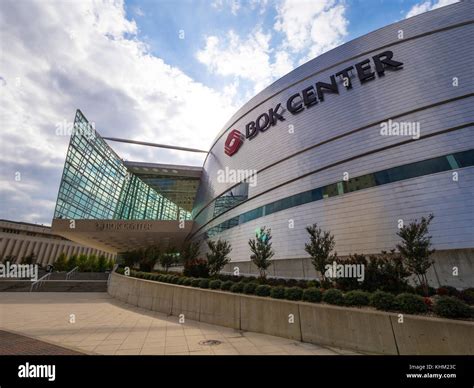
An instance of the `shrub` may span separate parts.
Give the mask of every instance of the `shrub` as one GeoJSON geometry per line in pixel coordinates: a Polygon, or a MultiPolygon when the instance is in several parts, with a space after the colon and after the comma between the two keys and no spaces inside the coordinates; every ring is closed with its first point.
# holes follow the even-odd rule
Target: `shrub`
{"type": "Polygon", "coordinates": [[[178,279],[176,284],[181,285],[183,285],[185,278],[182,277],[178,278],[178,279]]]}
{"type": "Polygon", "coordinates": [[[294,287],[298,285],[298,280],[294,279],[286,279],[286,286],[289,287],[294,287]]]}
{"type": "Polygon", "coordinates": [[[200,281],[203,279],[199,278],[193,278],[191,284],[192,287],[199,287],[200,283],[200,281]]]}
{"type": "Polygon", "coordinates": [[[447,291],[448,292],[447,295],[450,296],[456,297],[459,296],[460,292],[454,287],[450,286],[443,286],[447,291]]]}
{"type": "Polygon", "coordinates": [[[427,312],[428,308],[424,302],[424,300],[421,296],[409,293],[404,293],[397,295],[395,299],[396,305],[396,309],[404,313],[410,314],[423,313],[427,312]]]}
{"type": "Polygon", "coordinates": [[[221,289],[224,290],[230,290],[231,288],[234,284],[234,282],[230,280],[226,280],[228,281],[224,281],[221,285],[221,289]]]}
{"type": "Polygon", "coordinates": [[[177,284],[179,279],[180,279],[180,277],[175,275],[176,276],[171,276],[170,282],[173,284],[177,284]]]}
{"type": "Polygon", "coordinates": [[[443,296],[438,299],[434,307],[434,311],[437,315],[448,318],[469,318],[472,314],[472,310],[467,304],[456,298],[447,296],[443,296]]]}
{"type": "Polygon", "coordinates": [[[183,273],[186,277],[205,278],[209,277],[209,268],[206,260],[202,259],[194,259],[186,262],[185,261],[183,273]]]}
{"type": "Polygon", "coordinates": [[[304,289],[308,288],[308,282],[305,280],[298,280],[296,286],[300,287],[300,288],[304,289]]]}
{"type": "MultiPolygon", "coordinates": [[[[432,296],[436,294],[436,289],[430,286],[427,286],[419,285],[414,288],[416,294],[422,296],[432,296]]],[[[447,287],[442,287],[445,288],[447,287]]],[[[448,292],[449,294],[449,289],[448,292]]]]}
{"type": "Polygon", "coordinates": [[[444,287],[440,287],[436,290],[436,294],[439,296],[447,296],[449,294],[449,290],[444,287]]]}
{"type": "Polygon", "coordinates": [[[209,288],[209,279],[204,279],[206,278],[202,279],[201,279],[199,283],[199,288],[201,288],[205,289],[209,288]]]}
{"type": "Polygon", "coordinates": [[[285,288],[281,286],[277,286],[272,288],[270,294],[271,297],[277,299],[284,299],[285,297],[285,288]]]}
{"type": "Polygon", "coordinates": [[[104,255],[100,255],[97,260],[97,268],[98,272],[105,272],[107,265],[107,260],[105,256],[104,255]]]}
{"type": "Polygon", "coordinates": [[[318,288],[314,287],[309,287],[303,291],[302,299],[308,302],[317,303],[321,302],[322,298],[322,293],[318,288]]]}
{"type": "Polygon", "coordinates": [[[246,294],[255,294],[255,291],[258,285],[258,284],[253,282],[249,282],[245,284],[243,288],[243,292],[246,294]]]}
{"type": "Polygon", "coordinates": [[[303,292],[303,290],[299,287],[291,287],[285,289],[285,299],[292,300],[301,300],[303,292]]]}
{"type": "Polygon", "coordinates": [[[474,288],[468,288],[466,289],[461,291],[459,295],[459,298],[469,305],[473,305],[474,303],[474,288]]]}
{"type": "Polygon", "coordinates": [[[330,289],[324,292],[322,300],[327,303],[329,304],[338,305],[343,305],[344,303],[344,297],[341,291],[337,289],[330,289]]]}
{"type": "Polygon", "coordinates": [[[246,283],[253,282],[257,279],[253,276],[249,276],[247,277],[243,277],[241,280],[242,283],[246,283]]]}
{"type": "Polygon", "coordinates": [[[311,280],[307,281],[307,287],[310,288],[310,287],[313,288],[319,288],[321,285],[319,281],[317,280],[311,280]]]}
{"type": "Polygon", "coordinates": [[[368,306],[370,302],[370,294],[364,291],[356,290],[349,292],[345,294],[344,299],[346,305],[349,306],[368,306]]]}
{"type": "Polygon", "coordinates": [[[265,297],[269,296],[271,291],[272,287],[268,285],[260,285],[256,288],[255,293],[255,295],[265,297]]]}
{"type": "Polygon", "coordinates": [[[236,293],[242,293],[243,291],[244,283],[240,282],[236,283],[235,283],[230,287],[230,291],[236,293]]]}
{"type": "Polygon", "coordinates": [[[192,284],[192,280],[194,279],[187,277],[182,278],[184,279],[183,281],[183,285],[187,286],[191,286],[192,284]]]}
{"type": "Polygon", "coordinates": [[[220,289],[222,284],[223,283],[219,280],[213,280],[209,282],[209,288],[212,289],[220,289]]]}
{"type": "Polygon", "coordinates": [[[60,272],[62,271],[66,271],[67,269],[67,260],[66,255],[65,253],[61,253],[57,258],[53,265],[55,270],[60,272]]]}
{"type": "Polygon", "coordinates": [[[74,254],[70,256],[67,263],[67,271],[71,271],[73,269],[77,266],[77,256],[78,255],[74,254]]]}
{"type": "Polygon", "coordinates": [[[379,310],[390,311],[394,309],[396,305],[395,301],[395,297],[393,294],[383,291],[380,291],[380,290],[373,293],[370,298],[370,304],[374,307],[379,310]]]}

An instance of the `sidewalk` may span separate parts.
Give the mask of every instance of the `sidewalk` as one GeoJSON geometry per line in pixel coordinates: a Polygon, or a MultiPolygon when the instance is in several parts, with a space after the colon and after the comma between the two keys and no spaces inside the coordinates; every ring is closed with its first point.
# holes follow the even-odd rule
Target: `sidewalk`
{"type": "MultiPolygon", "coordinates": [[[[125,304],[114,299],[105,293],[0,293],[0,328],[14,333],[21,334],[55,345],[87,354],[132,355],[318,355],[357,354],[351,351],[333,348],[328,348],[272,336],[250,332],[243,332],[228,328],[187,320],[183,323],[178,323],[178,317],[170,316],[125,304]],[[214,345],[204,344],[208,339],[220,342],[214,345]]],[[[9,354],[17,354],[18,349],[13,345],[9,354]]]]}

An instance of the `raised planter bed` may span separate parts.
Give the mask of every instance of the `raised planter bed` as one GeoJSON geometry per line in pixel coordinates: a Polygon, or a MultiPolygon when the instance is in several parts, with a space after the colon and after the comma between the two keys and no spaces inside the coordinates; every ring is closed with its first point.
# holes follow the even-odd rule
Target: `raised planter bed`
{"type": "Polygon", "coordinates": [[[293,339],[316,344],[347,348],[362,352],[381,354],[474,354],[474,323],[470,321],[462,321],[404,314],[403,323],[399,323],[399,314],[363,309],[273,299],[214,290],[201,289],[129,277],[113,273],[109,285],[108,291],[111,296],[130,304],[167,314],[177,316],[184,314],[184,318],[238,329],[251,331],[293,339]]]}

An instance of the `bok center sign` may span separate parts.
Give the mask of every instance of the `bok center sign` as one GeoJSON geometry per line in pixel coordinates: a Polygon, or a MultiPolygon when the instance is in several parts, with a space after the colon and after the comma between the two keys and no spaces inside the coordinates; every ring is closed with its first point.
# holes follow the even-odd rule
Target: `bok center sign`
{"type": "MultiPolygon", "coordinates": [[[[375,73],[380,77],[384,75],[385,70],[398,70],[403,68],[403,63],[393,59],[393,51],[385,51],[372,57],[374,71],[372,68],[371,59],[366,59],[342,70],[330,76],[330,82],[317,82],[290,96],[286,102],[286,109],[293,115],[297,114],[323,101],[325,93],[339,94],[339,86],[335,78],[338,77],[342,80],[342,85],[348,90],[352,89],[351,76],[351,72],[355,69],[361,85],[376,78],[375,73]]],[[[261,114],[254,120],[245,125],[245,136],[239,131],[234,129],[229,133],[225,142],[224,149],[225,153],[229,156],[234,155],[239,149],[245,138],[251,140],[257,136],[259,132],[264,132],[281,121],[285,120],[282,104],[278,103],[276,106],[261,114]]]]}

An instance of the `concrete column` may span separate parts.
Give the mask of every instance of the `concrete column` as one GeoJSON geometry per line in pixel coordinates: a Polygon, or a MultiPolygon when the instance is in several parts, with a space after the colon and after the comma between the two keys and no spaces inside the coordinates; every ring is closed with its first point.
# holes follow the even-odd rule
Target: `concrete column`
{"type": "Polygon", "coordinates": [[[37,263],[41,265],[43,265],[44,257],[45,257],[45,253],[48,243],[43,241],[42,243],[41,241],[41,246],[39,247],[37,263]]]}
{"type": "Polygon", "coordinates": [[[49,264],[50,259],[53,247],[54,247],[54,244],[52,242],[48,242],[46,247],[43,261],[43,265],[45,265],[49,264]]]}
{"type": "Polygon", "coordinates": [[[0,259],[4,257],[3,254],[3,253],[5,249],[9,239],[8,236],[4,236],[1,238],[0,247],[0,259]]]}
{"type": "Polygon", "coordinates": [[[5,257],[11,254],[12,251],[16,240],[11,237],[9,237],[8,242],[7,241],[6,247],[4,251],[3,257],[5,257]]]}
{"type": "Polygon", "coordinates": [[[21,261],[25,255],[26,250],[28,247],[30,243],[29,241],[21,240],[21,246],[19,247],[16,261],[17,263],[21,262],[21,261]]]}
{"type": "Polygon", "coordinates": [[[48,264],[52,264],[55,262],[59,249],[59,244],[55,243],[52,243],[53,247],[49,256],[48,263],[48,264]]]}

